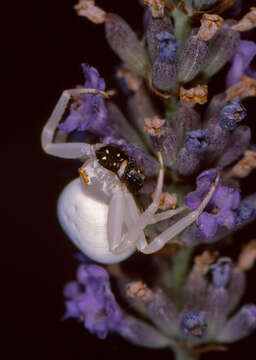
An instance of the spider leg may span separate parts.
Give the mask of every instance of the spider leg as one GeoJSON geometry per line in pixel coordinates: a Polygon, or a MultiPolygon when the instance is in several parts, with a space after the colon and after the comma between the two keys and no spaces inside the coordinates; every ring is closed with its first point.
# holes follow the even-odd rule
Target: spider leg
{"type": "Polygon", "coordinates": [[[220,174],[218,173],[214,183],[205,197],[200,204],[197,209],[177,222],[169,228],[153,239],[151,243],[144,247],[139,249],[142,253],[148,254],[153,253],[159,250],[169,241],[173,239],[181,232],[195,221],[196,221],[207,205],[211,198],[217,186],[219,180],[220,174]]]}
{"type": "Polygon", "coordinates": [[[109,206],[107,227],[107,231],[109,246],[110,251],[115,254],[121,254],[134,248],[135,248],[135,242],[133,241],[129,242],[127,239],[127,234],[124,230],[124,223],[127,228],[135,224],[139,217],[139,211],[133,198],[131,194],[126,191],[120,191],[115,193],[112,197],[109,206]]]}
{"type": "MultiPolygon", "coordinates": [[[[141,234],[144,230],[145,227],[149,224],[154,223],[154,218],[155,214],[159,207],[160,197],[162,193],[163,182],[164,178],[164,167],[163,160],[162,156],[160,152],[158,152],[158,157],[160,164],[160,168],[155,192],[154,193],[154,197],[153,201],[148,207],[140,216],[138,220],[134,225],[129,231],[127,237],[128,242],[135,241],[137,242],[138,239],[141,234]]],[[[138,249],[139,247],[137,243],[138,249]]]]}
{"type": "Polygon", "coordinates": [[[95,89],[88,89],[83,88],[79,89],[73,89],[65,90],[62,94],[57,103],[51,115],[43,129],[41,137],[41,141],[42,147],[46,153],[59,157],[68,158],[80,158],[85,156],[90,157],[94,155],[95,149],[99,148],[99,144],[96,144],[96,147],[93,145],[82,143],[67,143],[65,142],[67,135],[62,131],[56,131],[59,124],[70,100],[72,96],[76,95],[85,94],[96,94],[100,93],[108,98],[109,96],[108,94],[102,91],[95,89]],[[54,138],[56,132],[57,132],[55,140],[58,140],[58,143],[54,142],[54,138]]]}

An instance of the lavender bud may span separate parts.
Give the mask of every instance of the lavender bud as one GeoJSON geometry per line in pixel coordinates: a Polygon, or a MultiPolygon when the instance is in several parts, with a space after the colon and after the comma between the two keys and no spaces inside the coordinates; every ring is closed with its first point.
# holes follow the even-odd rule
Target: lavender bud
{"type": "Polygon", "coordinates": [[[164,91],[168,91],[175,85],[177,78],[177,63],[175,59],[171,62],[162,61],[160,57],[161,56],[159,56],[154,63],[152,67],[152,81],[155,87],[160,90],[164,91]]]}
{"type": "Polygon", "coordinates": [[[195,10],[198,10],[203,11],[207,10],[211,8],[220,2],[220,0],[192,0],[192,5],[195,10]]]}
{"type": "Polygon", "coordinates": [[[114,102],[110,101],[107,104],[108,118],[113,128],[117,128],[125,139],[132,143],[134,143],[141,147],[141,148],[145,150],[145,146],[142,141],[140,137],[137,133],[135,129],[130,125],[128,121],[121,112],[114,102]]]}
{"type": "Polygon", "coordinates": [[[175,331],[176,327],[176,312],[175,307],[173,304],[161,289],[158,289],[154,294],[154,299],[148,303],[147,303],[146,307],[147,313],[155,325],[162,331],[166,334],[169,335],[175,331]]]}
{"type": "Polygon", "coordinates": [[[170,33],[166,31],[162,31],[162,32],[157,34],[156,37],[159,43],[159,57],[161,61],[170,62],[175,56],[176,52],[178,48],[178,44],[176,39],[175,36],[170,33]]]}
{"type": "Polygon", "coordinates": [[[247,202],[242,203],[240,207],[238,208],[236,212],[237,214],[236,220],[236,224],[239,225],[248,220],[255,215],[255,209],[252,202],[251,201],[247,201],[247,202]]]}
{"type": "Polygon", "coordinates": [[[209,144],[208,130],[206,129],[200,129],[188,132],[187,131],[186,137],[185,148],[186,146],[187,150],[191,151],[197,154],[203,153],[209,144]]]}
{"type": "Polygon", "coordinates": [[[208,46],[206,42],[200,39],[196,36],[190,36],[188,40],[187,40],[179,58],[179,68],[178,77],[179,81],[185,83],[190,81],[197,76],[205,62],[208,55],[208,46]]]}
{"type": "Polygon", "coordinates": [[[197,155],[199,154],[189,151],[185,146],[180,149],[178,156],[178,169],[179,173],[183,175],[188,176],[192,174],[197,171],[200,165],[201,158],[197,155]]]}
{"type": "Polygon", "coordinates": [[[232,58],[236,51],[237,46],[240,39],[240,36],[238,32],[233,30],[226,24],[221,27],[210,41],[208,46],[209,54],[205,64],[203,68],[203,74],[207,77],[211,77],[217,72],[232,58]]]}
{"type": "Polygon", "coordinates": [[[244,106],[240,103],[239,98],[240,97],[237,97],[232,100],[225,106],[223,108],[220,113],[220,124],[222,127],[227,129],[231,131],[235,129],[237,127],[237,123],[242,121],[246,116],[246,110],[244,106]]]}
{"type": "Polygon", "coordinates": [[[221,287],[226,287],[228,284],[230,280],[231,268],[231,262],[230,258],[222,257],[224,258],[219,258],[217,262],[209,267],[209,270],[212,278],[212,282],[214,286],[218,288],[221,287]]]}
{"type": "Polygon", "coordinates": [[[205,155],[205,159],[207,163],[212,163],[217,160],[220,155],[222,154],[228,143],[230,134],[228,130],[224,129],[219,125],[218,124],[214,125],[212,124],[206,129],[208,129],[209,139],[209,144],[204,154],[205,155]]]}
{"type": "Polygon", "coordinates": [[[151,136],[152,143],[154,150],[162,152],[165,165],[168,167],[175,167],[177,160],[177,158],[176,160],[178,148],[177,150],[177,141],[176,136],[173,130],[168,123],[166,123],[162,126],[161,131],[161,135],[159,136],[151,136]]]}
{"type": "Polygon", "coordinates": [[[185,141],[186,135],[186,133],[196,129],[200,128],[201,124],[200,119],[200,114],[192,107],[184,105],[185,104],[180,103],[176,112],[173,118],[173,128],[177,137],[177,140],[179,147],[183,146],[185,141]]]}
{"type": "Polygon", "coordinates": [[[246,305],[241,308],[239,312],[234,315],[227,323],[220,335],[218,339],[219,341],[227,343],[231,343],[240,340],[245,337],[251,334],[256,328],[256,306],[252,304],[250,305],[246,305]]]}
{"type": "Polygon", "coordinates": [[[185,310],[183,311],[181,316],[180,327],[183,332],[187,335],[193,335],[193,336],[201,338],[204,334],[207,325],[205,321],[205,317],[206,313],[204,311],[192,310],[194,309],[190,310],[185,310]]]}
{"type": "Polygon", "coordinates": [[[212,285],[209,285],[206,298],[205,305],[205,310],[207,314],[206,319],[208,325],[207,332],[207,338],[216,338],[216,336],[223,327],[226,321],[226,317],[228,312],[229,301],[229,297],[228,292],[224,287],[216,287],[212,285]]]}
{"type": "Polygon", "coordinates": [[[108,13],[106,17],[105,28],[106,37],[108,42],[110,46],[113,50],[121,59],[130,68],[135,72],[139,74],[143,74],[147,71],[148,60],[146,52],[144,48],[133,31],[130,27],[119,15],[115,14],[108,13]]]}
{"type": "Polygon", "coordinates": [[[251,129],[247,126],[239,126],[231,135],[230,141],[226,149],[223,154],[218,161],[218,165],[222,167],[230,165],[230,164],[238,159],[248,147],[250,143],[251,137],[251,129]]]}
{"type": "Polygon", "coordinates": [[[169,16],[167,10],[162,18],[153,18],[151,15],[151,18],[148,23],[146,35],[147,39],[148,49],[151,60],[153,64],[158,55],[159,51],[160,44],[158,39],[155,37],[159,34],[163,32],[167,32],[170,34],[174,33],[173,32],[173,27],[172,22],[169,16]]]}
{"type": "Polygon", "coordinates": [[[238,304],[240,301],[244,293],[246,285],[246,277],[244,271],[243,271],[238,267],[232,267],[230,276],[230,280],[227,288],[229,295],[229,300],[228,313],[232,312],[238,304]]]}
{"type": "Polygon", "coordinates": [[[118,333],[131,343],[142,346],[150,348],[162,348],[170,346],[170,340],[157,331],[156,329],[149,325],[147,323],[132,316],[125,316],[122,323],[118,331],[118,333]]]}
{"type": "Polygon", "coordinates": [[[206,278],[203,274],[201,268],[196,264],[195,263],[192,269],[192,270],[189,274],[185,285],[183,289],[183,302],[185,307],[188,308],[204,308],[205,302],[205,297],[208,283],[206,278]]]}
{"type": "Polygon", "coordinates": [[[144,131],[145,124],[144,119],[152,117],[157,114],[157,112],[149,95],[146,91],[144,87],[142,87],[136,92],[135,92],[133,96],[128,99],[128,109],[130,114],[131,120],[134,125],[139,131],[141,136],[149,148],[152,148],[150,137],[148,132],[144,131]]]}

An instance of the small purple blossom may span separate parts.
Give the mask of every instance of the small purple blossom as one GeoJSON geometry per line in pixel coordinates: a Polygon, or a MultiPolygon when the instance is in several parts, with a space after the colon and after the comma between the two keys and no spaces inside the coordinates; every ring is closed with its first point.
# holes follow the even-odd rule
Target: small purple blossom
{"type": "Polygon", "coordinates": [[[111,290],[108,273],[104,268],[97,265],[91,265],[81,264],[78,269],[77,274],[77,281],[73,281],[67,284],[64,289],[64,295],[67,300],[65,301],[66,309],[66,314],[64,315],[64,319],[71,318],[75,318],[80,321],[84,321],[84,326],[92,333],[97,335],[101,339],[105,339],[109,331],[112,331],[118,328],[123,318],[123,313],[116,301],[114,296],[111,290]]]}
{"type": "Polygon", "coordinates": [[[256,77],[256,71],[253,71],[253,70],[250,66],[251,63],[256,54],[256,44],[252,41],[245,40],[241,40],[238,45],[235,56],[233,58],[231,67],[227,75],[227,79],[226,80],[227,87],[229,87],[240,81],[243,75],[245,74],[251,77],[256,77]]]}
{"type": "Polygon", "coordinates": [[[220,123],[221,127],[229,130],[232,131],[236,128],[238,123],[242,121],[246,116],[247,113],[245,108],[240,102],[239,97],[235,97],[234,99],[229,102],[226,106],[224,106],[220,113],[220,123]]]}
{"type": "MultiPolygon", "coordinates": [[[[198,218],[199,231],[207,238],[214,236],[219,226],[224,226],[231,229],[236,223],[236,214],[235,210],[239,207],[240,201],[240,194],[238,190],[224,186],[219,183],[213,195],[204,212],[198,218]]],[[[210,169],[200,174],[197,179],[197,189],[193,192],[189,193],[185,198],[185,202],[190,210],[195,210],[203,199],[204,197],[210,189],[217,175],[217,169],[210,169]]]]}
{"type": "Polygon", "coordinates": [[[184,310],[181,317],[181,321],[180,323],[181,329],[186,335],[190,334],[200,338],[201,337],[202,337],[207,326],[207,322],[206,324],[205,319],[206,314],[204,311],[200,311],[192,309],[190,310],[184,310]]]}
{"type": "Polygon", "coordinates": [[[194,130],[186,133],[186,141],[185,145],[187,149],[198,154],[202,153],[206,149],[209,144],[210,138],[209,140],[208,134],[208,130],[206,129],[197,129],[199,130],[194,130]]]}
{"type": "MultiPolygon", "coordinates": [[[[109,126],[107,116],[107,112],[102,94],[83,94],[81,98],[72,104],[71,108],[70,113],[63,123],[59,124],[59,129],[67,133],[69,133],[75,130],[78,131],[87,131],[101,137],[113,135],[114,130],[109,126]]],[[[85,78],[84,88],[92,88],[104,91],[105,89],[105,83],[104,79],[100,77],[98,71],[94,68],[84,64],[82,64],[82,68],[85,78]]]]}

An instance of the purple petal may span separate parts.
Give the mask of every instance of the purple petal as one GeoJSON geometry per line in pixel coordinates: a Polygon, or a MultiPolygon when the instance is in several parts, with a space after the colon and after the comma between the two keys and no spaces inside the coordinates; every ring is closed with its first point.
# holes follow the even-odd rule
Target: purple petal
{"type": "Polygon", "coordinates": [[[217,231],[217,225],[218,225],[216,216],[205,212],[204,212],[199,216],[198,220],[199,230],[206,238],[210,238],[215,235],[215,234],[217,231]]]}
{"type": "Polygon", "coordinates": [[[238,45],[236,53],[234,57],[233,58],[231,67],[227,75],[226,81],[227,87],[229,87],[240,81],[242,76],[248,71],[250,71],[250,70],[249,66],[251,62],[256,54],[256,45],[254,42],[246,40],[241,40],[238,45]]]}

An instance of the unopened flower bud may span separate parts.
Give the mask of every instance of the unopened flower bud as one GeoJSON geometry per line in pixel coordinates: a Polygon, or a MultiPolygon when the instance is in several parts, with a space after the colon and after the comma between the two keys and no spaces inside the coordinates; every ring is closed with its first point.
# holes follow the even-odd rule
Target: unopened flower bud
{"type": "Polygon", "coordinates": [[[183,175],[188,176],[196,172],[199,168],[201,160],[200,155],[199,157],[197,153],[188,150],[184,145],[179,152],[178,157],[178,169],[179,173],[183,175]]]}
{"type": "Polygon", "coordinates": [[[229,143],[223,154],[218,161],[218,165],[222,167],[224,167],[230,165],[230,164],[238,159],[248,147],[250,143],[251,137],[251,129],[247,126],[239,126],[231,135],[229,143]]]}
{"type": "Polygon", "coordinates": [[[220,124],[222,127],[227,129],[231,131],[235,129],[237,127],[237,123],[238,123],[243,120],[246,116],[246,111],[245,107],[241,104],[239,99],[240,98],[236,97],[234,99],[229,102],[226,106],[224,106],[220,113],[220,124]]]}
{"type": "Polygon", "coordinates": [[[184,310],[181,317],[180,326],[182,331],[187,335],[192,335],[196,337],[201,338],[204,334],[207,325],[205,321],[205,317],[206,313],[204,311],[192,310],[184,310]]]}
{"type": "Polygon", "coordinates": [[[173,130],[168,123],[164,123],[159,134],[160,135],[153,136],[151,135],[152,144],[155,151],[161,151],[163,156],[164,162],[167,167],[172,167],[170,168],[176,167],[177,158],[177,150],[178,152],[177,143],[177,139],[175,134],[173,130]]]}
{"type": "Polygon", "coordinates": [[[147,303],[146,308],[147,313],[154,324],[165,333],[169,335],[175,331],[176,327],[176,311],[175,307],[166,294],[159,288],[154,294],[155,295],[153,299],[147,303]]]}
{"type": "Polygon", "coordinates": [[[175,55],[178,48],[178,44],[176,39],[174,35],[173,36],[170,32],[164,31],[162,31],[156,35],[156,38],[159,43],[159,57],[161,61],[170,62],[171,62],[175,55]]]}
{"type": "Polygon", "coordinates": [[[209,143],[204,154],[205,155],[205,159],[208,163],[212,163],[218,159],[220,155],[222,155],[223,152],[227,145],[229,141],[230,134],[228,130],[224,129],[217,123],[216,125],[212,124],[208,127],[209,143]]]}
{"type": "Polygon", "coordinates": [[[242,307],[240,311],[233,316],[227,323],[220,335],[218,340],[227,343],[231,343],[240,340],[245,337],[251,334],[256,328],[256,306],[252,304],[250,305],[246,305],[242,307]]]}
{"type": "Polygon", "coordinates": [[[177,63],[175,59],[171,62],[162,61],[160,57],[161,56],[159,56],[154,63],[152,67],[152,81],[154,86],[158,89],[164,91],[169,91],[175,85],[177,78],[177,63]]]}
{"type": "Polygon", "coordinates": [[[134,95],[128,98],[128,108],[130,115],[131,120],[133,124],[139,131],[141,136],[149,148],[152,148],[151,140],[148,132],[144,131],[145,124],[144,119],[153,117],[158,114],[151,99],[145,88],[141,87],[134,95]]]}
{"type": "Polygon", "coordinates": [[[106,37],[109,44],[113,50],[121,59],[125,64],[135,72],[139,74],[144,74],[146,71],[148,63],[148,58],[146,52],[144,48],[133,31],[130,27],[120,16],[116,14],[108,13],[106,17],[105,27],[106,37]]]}
{"type": "Polygon", "coordinates": [[[163,32],[168,32],[169,34],[173,34],[173,27],[171,19],[166,10],[163,17],[161,18],[155,18],[151,17],[148,23],[147,27],[147,31],[146,35],[147,39],[148,49],[151,60],[153,64],[158,55],[160,44],[157,38],[156,37],[157,35],[163,32]]]}
{"type": "Polygon", "coordinates": [[[185,83],[190,81],[197,76],[205,62],[208,55],[208,46],[206,42],[200,39],[194,35],[189,37],[189,38],[186,42],[182,51],[179,58],[179,68],[178,77],[179,81],[185,83]]]}
{"type": "Polygon", "coordinates": [[[209,144],[208,130],[206,129],[200,129],[188,132],[187,131],[186,138],[185,147],[189,150],[197,154],[203,153],[209,144]]]}
{"type": "Polygon", "coordinates": [[[212,279],[212,283],[215,287],[219,288],[220,287],[226,287],[228,284],[230,280],[231,268],[231,260],[232,259],[223,257],[224,258],[219,258],[217,262],[209,267],[209,271],[211,275],[212,279]]]}
{"type": "Polygon", "coordinates": [[[238,32],[233,30],[226,24],[221,27],[210,41],[208,46],[209,54],[205,64],[203,68],[203,74],[207,77],[211,77],[217,72],[232,58],[236,51],[237,46],[240,39],[240,36],[238,32]]]}
{"type": "Polygon", "coordinates": [[[201,127],[200,114],[196,111],[194,107],[188,106],[182,103],[180,103],[176,112],[173,118],[173,123],[172,121],[173,128],[177,137],[177,141],[180,148],[184,144],[186,137],[186,133],[200,128],[201,127]]]}

